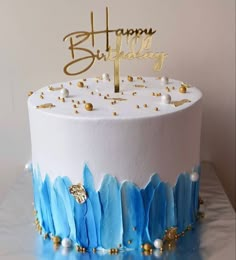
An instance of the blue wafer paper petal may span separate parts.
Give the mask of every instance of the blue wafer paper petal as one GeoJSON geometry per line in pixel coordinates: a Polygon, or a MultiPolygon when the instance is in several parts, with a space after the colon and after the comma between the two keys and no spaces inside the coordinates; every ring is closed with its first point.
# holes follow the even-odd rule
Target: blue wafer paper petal
{"type": "Polygon", "coordinates": [[[51,192],[53,193],[51,194],[55,202],[55,206],[54,211],[56,212],[55,216],[54,215],[52,216],[56,218],[56,220],[58,224],[56,228],[57,235],[63,238],[65,237],[69,237],[70,233],[70,227],[68,222],[66,208],[64,203],[63,194],[63,189],[61,192],[61,185],[63,188],[64,184],[61,178],[62,177],[57,177],[54,183],[54,189],[55,193],[51,192]]]}
{"type": "Polygon", "coordinates": [[[160,179],[158,175],[157,174],[153,174],[155,175],[152,175],[148,183],[145,188],[141,190],[141,194],[143,199],[144,211],[145,212],[144,219],[144,229],[142,237],[144,242],[150,242],[150,238],[148,228],[149,216],[149,212],[151,203],[154,193],[155,189],[156,189],[160,182],[160,179]]]}
{"type": "Polygon", "coordinates": [[[43,217],[44,220],[42,224],[44,226],[45,232],[50,233],[55,233],[54,225],[52,217],[51,208],[51,203],[50,194],[51,184],[48,176],[47,174],[43,183],[42,182],[42,187],[40,195],[41,207],[42,207],[43,217]]]}
{"type": "MultiPolygon", "coordinates": [[[[100,245],[100,231],[101,213],[101,207],[98,192],[95,190],[93,177],[87,165],[85,165],[83,173],[84,183],[84,187],[87,193],[89,201],[91,202],[93,213],[94,220],[95,224],[96,232],[94,239],[95,240],[96,240],[98,245],[100,245]]],[[[95,242],[94,247],[96,247],[96,243],[95,242]]]]}
{"type": "Polygon", "coordinates": [[[77,203],[75,203],[74,212],[75,217],[76,233],[76,241],[80,246],[85,247],[87,248],[89,244],[88,235],[87,225],[89,224],[86,219],[87,209],[87,204],[85,203],[81,204],[77,203]]]}
{"type": "Polygon", "coordinates": [[[140,248],[140,245],[142,241],[142,236],[144,225],[144,215],[145,217],[142,197],[139,188],[134,184],[130,182],[124,182],[121,187],[122,212],[123,222],[123,245],[128,248],[140,248]]]}
{"type": "Polygon", "coordinates": [[[153,243],[156,238],[161,238],[164,236],[166,227],[167,227],[166,219],[167,203],[167,187],[166,183],[161,182],[155,190],[151,203],[150,207],[149,216],[149,220],[148,227],[150,238],[153,243]]]}
{"type": "Polygon", "coordinates": [[[166,195],[167,201],[166,199],[167,204],[166,209],[166,228],[175,227],[176,225],[176,215],[175,208],[174,193],[172,188],[167,182],[166,184],[166,195]]]}
{"type": "Polygon", "coordinates": [[[119,184],[115,178],[109,175],[106,175],[103,180],[101,187],[99,191],[99,196],[101,204],[101,243],[102,247],[107,249],[110,248],[117,248],[119,244],[122,244],[122,232],[123,234],[122,225],[122,220],[121,199],[120,188],[119,184]]]}

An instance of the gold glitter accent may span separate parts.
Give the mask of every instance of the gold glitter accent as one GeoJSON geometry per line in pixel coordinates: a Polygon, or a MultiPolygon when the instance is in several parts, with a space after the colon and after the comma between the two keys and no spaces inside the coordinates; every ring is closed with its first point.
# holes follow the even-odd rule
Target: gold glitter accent
{"type": "Polygon", "coordinates": [[[61,98],[61,101],[64,103],[65,102],[65,98],[61,98]]]}
{"type": "Polygon", "coordinates": [[[147,104],[144,104],[144,107],[147,108],[147,104]]]}
{"type": "Polygon", "coordinates": [[[132,94],[133,96],[137,94],[137,92],[133,92],[132,94]]]}
{"type": "Polygon", "coordinates": [[[33,91],[29,91],[28,94],[28,96],[31,96],[33,93],[33,91]]]}
{"type": "Polygon", "coordinates": [[[117,113],[115,112],[113,112],[113,116],[117,116],[117,113]]]}
{"type": "Polygon", "coordinates": [[[127,77],[128,81],[132,82],[133,81],[133,77],[129,75],[127,77]]]}
{"type": "Polygon", "coordinates": [[[81,102],[85,104],[87,102],[84,100],[81,102]]]}
{"type": "Polygon", "coordinates": [[[94,95],[94,92],[92,90],[91,95],[94,95]]]}
{"type": "Polygon", "coordinates": [[[109,97],[111,95],[108,94],[105,96],[109,97]]]}
{"type": "Polygon", "coordinates": [[[80,101],[75,102],[79,105],[80,103],[80,101]]]}
{"type": "Polygon", "coordinates": [[[84,203],[87,199],[87,195],[85,190],[82,184],[78,183],[80,184],[70,186],[69,191],[75,198],[78,203],[80,204],[84,203]]]}
{"type": "Polygon", "coordinates": [[[190,87],[190,85],[186,83],[182,82],[181,85],[182,86],[188,88],[190,87]]]}
{"type": "Polygon", "coordinates": [[[75,104],[74,103],[73,108],[77,108],[77,105],[75,104]]]}
{"type": "Polygon", "coordinates": [[[178,238],[177,231],[177,227],[173,227],[169,228],[169,229],[165,231],[165,235],[164,236],[163,241],[170,241],[174,240],[178,238]]]}
{"type": "Polygon", "coordinates": [[[200,196],[198,200],[200,205],[204,204],[204,202],[202,198],[200,196]]]}
{"type": "Polygon", "coordinates": [[[165,88],[167,92],[170,92],[170,90],[168,86],[165,88]]]}
{"type": "Polygon", "coordinates": [[[183,105],[183,104],[191,102],[191,100],[187,99],[183,99],[179,101],[171,101],[170,105],[171,104],[174,105],[176,107],[183,105]]]}
{"type": "Polygon", "coordinates": [[[136,105],[136,108],[139,109],[141,107],[138,105],[136,105]]]}
{"type": "Polygon", "coordinates": [[[116,248],[111,248],[109,251],[110,254],[118,254],[119,250],[116,248]]]}
{"type": "Polygon", "coordinates": [[[105,97],[104,95],[104,99],[107,99],[106,95],[105,97]]]}
{"type": "Polygon", "coordinates": [[[179,91],[181,93],[186,93],[187,89],[184,85],[181,84],[181,88],[180,86],[179,91]]]}
{"type": "Polygon", "coordinates": [[[40,105],[36,106],[37,109],[40,109],[51,108],[55,107],[55,105],[51,103],[47,103],[40,105]]]}
{"type": "Polygon", "coordinates": [[[81,81],[80,80],[77,84],[78,87],[83,88],[84,87],[84,83],[81,81]]]}
{"type": "Polygon", "coordinates": [[[93,110],[93,106],[92,103],[86,103],[85,105],[85,109],[88,111],[92,111],[93,110]]]}
{"type": "Polygon", "coordinates": [[[39,98],[44,99],[44,96],[42,95],[39,96],[41,97],[39,98]]]}
{"type": "Polygon", "coordinates": [[[72,98],[71,102],[74,103],[74,100],[72,98]]]}
{"type": "Polygon", "coordinates": [[[79,113],[78,110],[75,110],[75,113],[78,114],[79,113]]]}
{"type": "Polygon", "coordinates": [[[58,91],[62,89],[64,87],[55,87],[49,86],[48,89],[50,91],[58,91]]]}
{"type": "Polygon", "coordinates": [[[156,96],[161,96],[161,93],[156,93],[156,96]]]}
{"type": "Polygon", "coordinates": [[[157,108],[156,106],[155,111],[158,111],[158,107],[157,108]]]}
{"type": "Polygon", "coordinates": [[[140,75],[139,77],[138,75],[137,80],[143,80],[143,79],[140,75]]]}

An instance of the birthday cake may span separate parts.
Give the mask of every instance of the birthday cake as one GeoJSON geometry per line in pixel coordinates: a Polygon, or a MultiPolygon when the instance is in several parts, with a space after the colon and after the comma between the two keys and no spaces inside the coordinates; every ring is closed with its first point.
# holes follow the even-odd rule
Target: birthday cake
{"type": "Polygon", "coordinates": [[[193,226],[197,220],[199,193],[201,113],[201,104],[202,94],[197,88],[176,80],[166,78],[126,76],[121,78],[120,93],[113,93],[114,80],[107,73],[100,77],[76,80],[46,86],[31,94],[28,100],[32,150],[32,161],[31,168],[33,180],[35,216],[37,229],[45,238],[50,237],[54,243],[68,247],[73,245],[80,251],[109,250],[114,253],[120,250],[144,248],[150,250],[154,247],[162,249],[165,242],[177,239],[193,226]]]}

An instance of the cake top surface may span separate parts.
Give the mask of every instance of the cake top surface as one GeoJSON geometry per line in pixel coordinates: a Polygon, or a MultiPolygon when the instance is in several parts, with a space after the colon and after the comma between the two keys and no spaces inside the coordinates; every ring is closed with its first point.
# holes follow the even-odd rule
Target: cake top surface
{"type": "Polygon", "coordinates": [[[202,97],[201,91],[195,87],[187,85],[182,82],[164,77],[160,78],[148,77],[129,77],[121,77],[120,88],[120,93],[114,93],[114,82],[107,77],[80,79],[62,83],[58,83],[43,87],[32,94],[28,100],[28,104],[43,113],[48,113],[52,115],[69,117],[81,119],[118,119],[141,118],[145,117],[160,116],[167,114],[172,113],[188,108],[202,97]]]}

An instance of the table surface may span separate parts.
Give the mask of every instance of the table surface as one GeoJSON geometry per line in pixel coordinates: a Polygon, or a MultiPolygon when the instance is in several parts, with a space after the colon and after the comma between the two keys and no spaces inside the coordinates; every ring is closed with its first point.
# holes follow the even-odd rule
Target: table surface
{"type": "Polygon", "coordinates": [[[33,259],[42,260],[53,259],[60,260],[67,259],[74,260],[79,259],[83,260],[92,259],[96,260],[111,259],[132,259],[130,260],[141,259],[182,260],[203,260],[207,259],[211,260],[235,260],[235,213],[217,177],[214,169],[211,164],[202,163],[201,188],[200,194],[204,201],[201,211],[205,214],[204,218],[200,220],[194,230],[190,231],[183,237],[178,240],[175,250],[165,251],[160,255],[159,251],[154,251],[153,255],[145,256],[139,251],[121,252],[117,255],[85,253],[79,253],[74,250],[66,250],[62,248],[55,250],[50,240],[45,240],[36,233],[33,223],[33,199],[31,175],[25,171],[14,184],[13,183],[3,201],[0,201],[0,260],[23,260],[33,259]]]}

